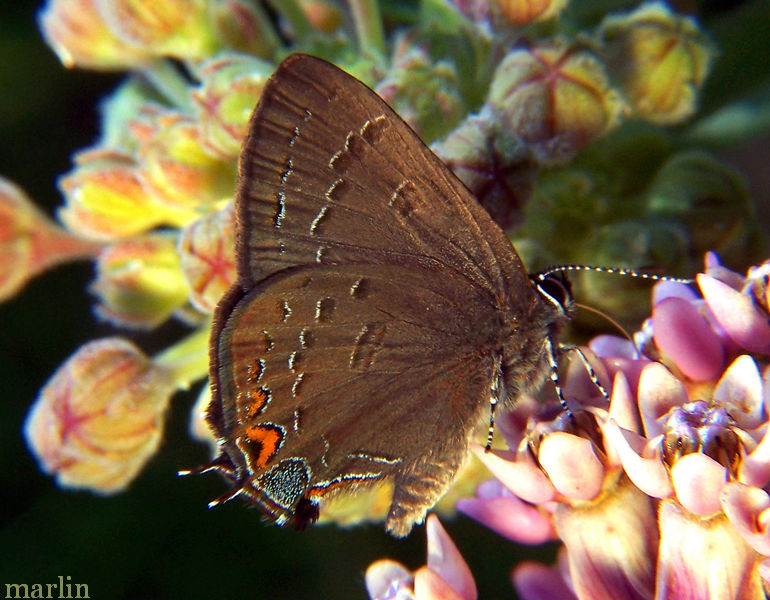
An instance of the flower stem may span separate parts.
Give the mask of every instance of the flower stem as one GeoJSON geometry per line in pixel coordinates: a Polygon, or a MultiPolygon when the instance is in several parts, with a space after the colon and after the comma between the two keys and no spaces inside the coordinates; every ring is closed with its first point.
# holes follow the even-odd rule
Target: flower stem
{"type": "Polygon", "coordinates": [[[207,324],[176,344],[156,355],[153,359],[157,365],[166,368],[169,372],[178,389],[187,389],[191,383],[206,376],[208,372],[208,363],[209,325],[207,324]]]}
{"type": "Polygon", "coordinates": [[[382,20],[377,0],[349,0],[350,6],[361,51],[364,55],[385,56],[386,52],[385,39],[382,20]]]}
{"type": "Polygon", "coordinates": [[[184,78],[177,68],[169,61],[165,59],[159,59],[150,64],[148,68],[144,69],[141,73],[148,82],[167,100],[173,105],[183,110],[187,111],[192,109],[192,102],[189,93],[189,84],[184,78]]]}
{"type": "Polygon", "coordinates": [[[296,0],[268,0],[273,9],[290,24],[295,39],[301,41],[308,37],[312,31],[312,26],[301,7],[296,0]]]}

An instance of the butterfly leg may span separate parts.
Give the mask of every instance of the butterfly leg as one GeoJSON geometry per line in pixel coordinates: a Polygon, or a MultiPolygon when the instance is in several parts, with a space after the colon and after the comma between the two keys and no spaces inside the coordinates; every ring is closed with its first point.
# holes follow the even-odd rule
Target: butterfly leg
{"type": "Polygon", "coordinates": [[[559,348],[559,355],[571,351],[575,352],[583,364],[591,381],[605,400],[610,401],[610,395],[608,390],[601,383],[596,372],[588,360],[585,354],[578,346],[570,345],[561,345],[559,348]]]}
{"type": "Polygon", "coordinates": [[[550,379],[554,386],[560,403],[563,409],[568,416],[573,420],[573,414],[566,401],[560,381],[559,368],[559,362],[558,355],[562,353],[563,349],[559,346],[558,350],[550,336],[545,339],[546,358],[549,366],[549,373],[550,379]]]}
{"type": "Polygon", "coordinates": [[[439,451],[432,457],[427,457],[396,477],[392,501],[386,521],[386,528],[389,533],[398,537],[404,537],[409,534],[413,526],[424,521],[426,513],[444,494],[453,480],[462,460],[462,454],[450,451],[439,463],[437,457],[445,454],[439,451]]]}
{"type": "Polygon", "coordinates": [[[490,452],[493,441],[495,425],[495,410],[498,404],[505,398],[506,394],[502,369],[502,360],[498,358],[496,370],[496,376],[491,387],[491,392],[489,401],[490,405],[490,416],[487,440],[485,447],[485,452],[490,452]]]}

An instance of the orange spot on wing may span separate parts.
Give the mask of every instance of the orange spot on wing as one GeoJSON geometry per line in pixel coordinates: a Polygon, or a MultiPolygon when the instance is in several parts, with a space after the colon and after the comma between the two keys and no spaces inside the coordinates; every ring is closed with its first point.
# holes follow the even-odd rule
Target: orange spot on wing
{"type": "Polygon", "coordinates": [[[246,428],[246,435],[249,440],[254,443],[254,448],[256,451],[256,456],[250,456],[253,465],[260,468],[264,468],[268,462],[275,454],[279,448],[283,438],[283,433],[279,428],[268,425],[259,425],[246,428]]]}
{"type": "Polygon", "coordinates": [[[247,381],[250,383],[255,383],[259,382],[263,372],[262,362],[258,359],[248,365],[247,372],[247,381]]]}
{"type": "Polygon", "coordinates": [[[238,409],[240,421],[251,420],[260,413],[266,406],[270,398],[270,391],[264,387],[260,387],[255,390],[245,390],[238,393],[238,409]]]}

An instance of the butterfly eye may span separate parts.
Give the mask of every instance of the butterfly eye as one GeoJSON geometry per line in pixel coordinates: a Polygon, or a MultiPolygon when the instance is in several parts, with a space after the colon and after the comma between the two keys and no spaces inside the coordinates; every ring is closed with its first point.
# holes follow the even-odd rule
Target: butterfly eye
{"type": "Polygon", "coordinates": [[[560,272],[544,274],[536,274],[532,276],[533,282],[542,296],[557,307],[563,314],[569,312],[574,300],[572,294],[571,285],[565,274],[560,272]]]}

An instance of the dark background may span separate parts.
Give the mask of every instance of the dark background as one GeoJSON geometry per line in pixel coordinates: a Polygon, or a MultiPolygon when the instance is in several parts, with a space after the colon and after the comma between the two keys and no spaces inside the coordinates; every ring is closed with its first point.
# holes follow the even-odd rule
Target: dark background
{"type": "MultiPolygon", "coordinates": [[[[425,563],[424,533],[421,527],[408,540],[392,540],[376,525],[344,530],[328,525],[300,533],[262,525],[257,513],[234,502],[209,512],[205,504],[225,489],[217,476],[177,479],[175,471],[204,462],[207,450],[187,436],[188,414],[197,390],[174,397],[162,449],[126,493],[107,498],[61,490],[39,470],[24,444],[20,430],[27,410],[47,378],[73,351],[86,341],[115,333],[93,317],[86,288],[93,274],[90,263],[63,266],[36,279],[20,294],[0,307],[0,506],[0,591],[9,583],[53,583],[61,575],[89,585],[91,597],[103,599],[194,598],[366,598],[363,582],[366,565],[381,557],[393,557],[413,568],[425,563]]],[[[119,82],[119,76],[65,69],[40,37],[34,20],[38,2],[2,0],[0,4],[0,172],[22,186],[36,202],[51,214],[61,200],[55,185],[57,176],[70,170],[72,152],[93,143],[98,133],[97,102],[119,82]]],[[[512,598],[509,570],[521,558],[552,557],[552,548],[544,553],[518,548],[460,516],[445,525],[472,567],[482,598],[512,598]]],[[[754,174],[752,184],[759,201],[767,199],[767,145],[756,144],[732,151],[727,158],[754,174]]],[[[767,76],[766,54],[740,56],[752,46],[739,40],[718,39],[719,45],[733,49],[723,55],[767,76]]],[[[161,348],[170,330],[162,330],[155,335],[131,335],[149,354],[161,348]]],[[[729,71],[716,77],[704,106],[729,88],[729,71]]],[[[736,5],[769,3],[709,2],[709,14],[728,12],[736,5]]]]}

